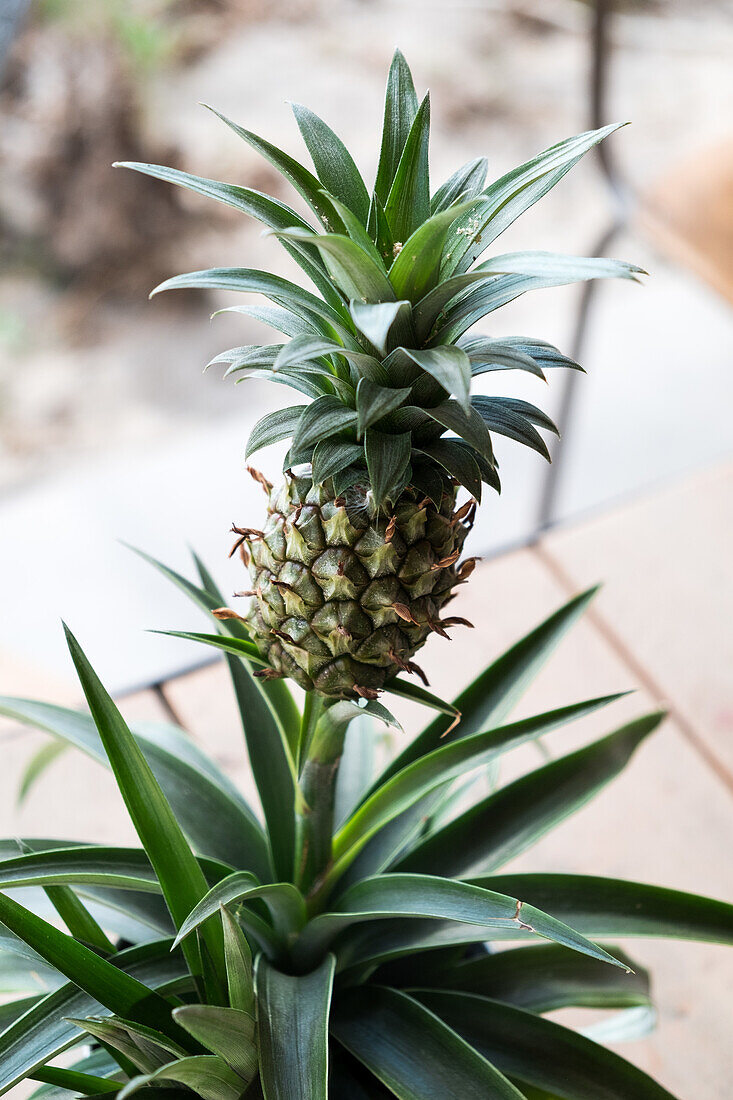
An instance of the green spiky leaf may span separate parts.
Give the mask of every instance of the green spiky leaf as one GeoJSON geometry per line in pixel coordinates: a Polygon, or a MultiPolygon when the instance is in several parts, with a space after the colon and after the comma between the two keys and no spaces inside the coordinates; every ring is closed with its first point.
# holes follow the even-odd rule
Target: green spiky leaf
{"type": "Polygon", "coordinates": [[[341,140],[326,123],[308,108],[296,103],[291,105],[300,131],[313,161],[318,177],[325,188],[348,207],[365,225],[369,209],[369,194],[353,159],[341,140]]]}
{"type": "Polygon", "coordinates": [[[378,509],[387,499],[395,499],[404,486],[404,476],[410,459],[411,441],[409,433],[394,435],[382,433],[370,427],[365,434],[365,456],[375,505],[378,509]]]}
{"type": "Polygon", "coordinates": [[[389,72],[385,97],[384,118],[381,148],[375,186],[375,193],[382,207],[386,204],[404,149],[418,110],[418,104],[411,72],[401,51],[395,50],[389,72]]]}
{"type": "Polygon", "coordinates": [[[374,424],[404,403],[410,395],[410,388],[387,388],[362,377],[358,385],[356,393],[357,427],[358,437],[362,437],[367,428],[374,424]]]}
{"type": "Polygon", "coordinates": [[[411,127],[387,198],[384,204],[385,213],[393,239],[403,245],[409,238],[430,216],[430,204],[428,156],[430,125],[430,100],[427,94],[419,107],[411,127]]]}
{"type": "Polygon", "coordinates": [[[174,1019],[186,1031],[210,1051],[221,1058],[247,1083],[253,1078],[257,1070],[257,1050],[255,1038],[255,1020],[253,1015],[235,1008],[206,1005],[187,1005],[173,1010],[174,1019]]]}

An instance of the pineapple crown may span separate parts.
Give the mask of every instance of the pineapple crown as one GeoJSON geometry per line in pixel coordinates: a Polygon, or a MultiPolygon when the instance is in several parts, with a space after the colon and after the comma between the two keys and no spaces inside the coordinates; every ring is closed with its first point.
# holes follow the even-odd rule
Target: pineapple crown
{"type": "Polygon", "coordinates": [[[462,166],[431,195],[428,159],[430,104],[428,95],[418,104],[410,69],[398,49],[392,61],[387,82],[381,150],[374,186],[370,193],[349,151],[326,123],[305,106],[293,105],[296,121],[313,162],[315,174],[272,144],[215,111],[224,122],[286,177],[324,227],[322,232],[281,201],[255,190],[198,177],[167,167],[133,163],[122,165],[209,196],[254,216],[278,239],[320,292],[320,296],[270,272],[243,268],[222,268],[183,274],[165,281],[152,293],[181,287],[258,292],[274,305],[229,307],[255,317],[290,338],[287,343],[243,346],[224,351],[211,362],[227,364],[226,374],[268,378],[296,389],[311,401],[273,411],[257,422],[248,441],[247,456],[272,443],[291,438],[284,469],[310,462],[316,485],[331,480],[337,496],[356,485],[366,486],[374,509],[396,500],[409,485],[438,504],[447,487],[458,482],[480,501],[482,483],[500,489],[491,436],[494,431],[550,457],[538,428],[557,432],[551,419],[527,400],[470,394],[473,377],[493,370],[522,369],[544,380],[547,367],[582,368],[547,342],[521,337],[501,338],[466,334],[480,319],[529,290],[601,277],[635,278],[641,268],[608,258],[580,258],[540,251],[510,253],[475,262],[516,218],[547,193],[586,152],[619,127],[615,124],[575,136],[552,147],[486,186],[487,160],[480,157],[462,166]]]}

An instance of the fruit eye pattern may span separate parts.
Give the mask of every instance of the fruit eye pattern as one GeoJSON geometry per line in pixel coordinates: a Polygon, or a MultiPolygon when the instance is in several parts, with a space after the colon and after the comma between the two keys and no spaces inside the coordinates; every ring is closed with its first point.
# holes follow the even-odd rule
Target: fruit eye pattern
{"type": "Polygon", "coordinates": [[[491,437],[501,434],[550,458],[540,430],[557,432],[543,411],[525,400],[471,393],[473,378],[496,371],[521,370],[543,379],[550,368],[581,368],[551,345],[535,338],[467,334],[477,322],[529,290],[603,277],[636,278],[642,269],[617,260],[537,252],[505,253],[477,262],[502,232],[560,180],[583,155],[619,127],[612,125],[565,140],[487,185],[485,157],[469,161],[431,194],[428,162],[430,97],[418,102],[410,70],[398,50],[389,72],[381,150],[374,185],[369,190],[345,145],[323,120],[302,105],[293,108],[314,172],[251,131],[220,115],[230,128],[278,169],[310,208],[318,227],[278,200],[255,191],[158,166],[125,165],[216,199],[259,219],[295,259],[318,293],[263,271],[231,267],[188,273],[165,281],[155,292],[187,287],[262,293],[273,305],[256,308],[256,316],[289,338],[287,342],[229,348],[213,360],[239,379],[264,377],[297,390],[309,403],[280,408],[255,424],[246,454],[289,438],[282,486],[268,492],[268,517],[262,530],[247,531],[237,540],[250,569],[252,601],[245,619],[267,663],[263,677],[286,676],[329,697],[372,697],[400,671],[421,675],[413,659],[431,633],[443,635],[460,621],[440,616],[470,565],[458,561],[470,520],[456,505],[459,488],[480,503],[483,486],[501,489],[491,437]]]}

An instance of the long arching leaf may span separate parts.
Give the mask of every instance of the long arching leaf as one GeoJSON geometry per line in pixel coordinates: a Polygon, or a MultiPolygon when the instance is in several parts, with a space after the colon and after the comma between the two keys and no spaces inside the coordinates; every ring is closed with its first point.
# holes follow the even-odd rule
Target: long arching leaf
{"type": "MultiPolygon", "coordinates": [[[[133,824],[155,870],[174,923],[178,926],[194,906],[208,892],[208,884],[175,816],[140,748],[111,698],[102,685],[70,630],[65,628],[69,649],[93,718],[133,824]]],[[[209,926],[202,929],[201,935],[206,951],[202,952],[197,944],[190,942],[183,949],[194,976],[202,975],[211,996],[216,997],[221,967],[217,972],[217,963],[223,964],[223,951],[220,927],[209,926]]]]}
{"type": "Polygon", "coordinates": [[[461,878],[487,874],[518,856],[558,823],[579,809],[624,768],[637,748],[661,723],[665,713],[658,712],[633,721],[603,739],[529,773],[491,795],[418,844],[397,865],[399,870],[438,874],[461,878]]]}
{"type": "Polygon", "coordinates": [[[334,226],[331,220],[331,212],[324,201],[323,192],[324,188],[322,182],[312,173],[288,154],[273,145],[265,139],[240,126],[212,107],[205,105],[235,133],[271,163],[291,184],[318,216],[328,230],[340,229],[340,226],[334,226]]]}
{"type": "MultiPolygon", "coordinates": [[[[484,952],[457,965],[431,971],[431,959],[435,953],[418,954],[397,964],[402,970],[398,984],[408,989],[441,988],[484,996],[541,1014],[571,1007],[615,1009],[650,1005],[649,974],[617,948],[613,948],[614,955],[628,967],[628,973],[553,943],[506,950],[489,954],[484,952]]],[[[388,970],[383,979],[389,983],[393,980],[388,970]]]]}
{"type": "MultiPolygon", "coordinates": [[[[120,1087],[119,1083],[108,1079],[70,1069],[64,1069],[56,1067],[45,1067],[33,1073],[33,1080],[46,1083],[57,1087],[65,1092],[74,1092],[82,1096],[102,1095],[108,1093],[118,1092],[120,1087]]],[[[40,1090],[35,1094],[39,1096],[48,1095],[40,1090]]]]}
{"type": "Polygon", "coordinates": [[[613,124],[597,130],[586,132],[557,144],[488,185],[481,194],[481,204],[462,217],[452,230],[446,246],[441,274],[443,278],[466,271],[483,251],[518,217],[555,186],[588,150],[619,128],[619,124],[613,124]]]}
{"type": "Polygon", "coordinates": [[[0,923],[22,939],[47,962],[113,1013],[134,1019],[157,1028],[173,1038],[177,1035],[177,1028],[171,1022],[169,1006],[163,998],[135,978],[117,968],[112,962],[102,958],[94,951],[70,937],[8,897],[0,893],[0,923]]]}
{"type": "Polygon", "coordinates": [[[305,922],[306,915],[304,902],[301,894],[292,884],[285,882],[260,886],[248,872],[236,872],[215,885],[188,916],[179,929],[176,944],[188,936],[205,921],[219,912],[220,908],[238,902],[251,902],[261,898],[270,911],[275,928],[282,937],[286,938],[299,930],[305,922]]]}
{"type": "MultiPolygon", "coordinates": [[[[348,940],[340,935],[355,926],[392,918],[402,922],[407,918],[415,918],[415,938],[419,939],[421,919],[455,922],[482,927],[488,932],[494,928],[505,929],[508,936],[516,939],[535,934],[550,939],[590,957],[624,968],[623,964],[568,926],[517,898],[478,888],[465,883],[433,876],[390,873],[368,879],[351,887],[337,902],[334,910],[313,918],[305,928],[293,950],[295,958],[306,966],[339,937],[337,951],[340,969],[349,962],[348,940]]],[[[411,931],[407,928],[404,933],[409,937],[411,931]]]]}
{"type": "Polygon", "coordinates": [[[316,323],[324,336],[332,337],[340,333],[348,338],[352,332],[337,312],[327,303],[296,284],[265,271],[242,268],[218,268],[186,273],[167,279],[151,292],[151,297],[161,292],[176,289],[203,289],[259,293],[311,323],[316,323]]]}
{"type": "Polygon", "coordinates": [[[593,936],[651,936],[719,943],[733,944],[733,905],[707,897],[642,883],[592,876],[538,873],[484,876],[471,881],[490,889],[511,892],[518,891],[520,896],[551,913],[586,934],[593,936]]]}
{"type": "Polygon", "coordinates": [[[517,1008],[468,994],[430,991],[417,994],[420,1000],[466,1040],[507,1074],[533,1086],[547,1089],[565,1100],[674,1100],[670,1093],[637,1068],[607,1049],[569,1029],[517,1008]]]}
{"type": "MultiPolygon", "coordinates": [[[[193,175],[163,166],[128,162],[117,162],[114,166],[128,168],[182,187],[218,201],[252,216],[272,230],[281,230],[295,227],[309,229],[308,223],[289,207],[275,198],[254,190],[193,175]]],[[[320,256],[306,245],[282,240],[283,246],[317,287],[328,303],[339,312],[343,312],[343,301],[329,279],[320,256]]]]}
{"type": "MultiPolygon", "coordinates": [[[[572,599],[485,669],[453,702],[455,710],[450,718],[437,718],[398,755],[372,785],[364,797],[364,802],[383,783],[409,764],[442,745],[502,721],[516,704],[568,629],[576,622],[597,590],[592,589],[572,599]]],[[[406,842],[419,829],[422,818],[430,812],[432,795],[414,806],[373,838],[353,865],[352,874],[358,873],[361,877],[384,870],[403,849],[406,842]]]]}
{"type": "MultiPolygon", "coordinates": [[[[136,553],[170,580],[202,610],[208,613],[217,608],[224,606],[224,599],[201,560],[194,554],[194,560],[204,588],[200,588],[183,576],[142,551],[129,547],[136,553]]],[[[257,685],[275,712],[288,742],[297,735],[300,723],[300,714],[286,683],[282,680],[257,681],[257,685]]],[[[218,628],[224,633],[244,641],[250,637],[242,624],[236,619],[216,620],[218,628]]],[[[270,746],[270,767],[278,754],[270,746]]],[[[239,676],[239,661],[233,665],[230,661],[230,672],[234,668],[239,676]]],[[[252,759],[252,750],[250,746],[250,760],[254,771],[256,766],[252,759]]],[[[281,766],[288,767],[284,759],[281,766]]],[[[258,779],[258,789],[262,787],[258,779]]]]}
{"type": "MultiPolygon", "coordinates": [[[[103,1003],[71,981],[42,999],[0,1035],[0,1094],[4,1093],[23,1080],[35,1069],[82,1039],[78,1029],[68,1019],[97,1015],[104,1011],[103,1003]]],[[[187,969],[181,952],[170,952],[171,940],[164,940],[120,952],[114,959],[113,969],[134,979],[146,989],[155,990],[187,974],[187,969]]]]}
{"type": "Polygon", "coordinates": [[[472,768],[489,763],[495,757],[528,740],[536,738],[573,720],[588,714],[618,699],[618,694],[589,700],[446,744],[407,766],[375,790],[338,832],[334,839],[334,864],[328,878],[335,878],[351,863],[358,852],[372,835],[432,790],[472,768]]]}
{"type": "Polygon", "coordinates": [[[459,725],[450,719],[437,718],[392,761],[372,787],[371,791],[407,765],[444,744],[500,723],[517,703],[541,669],[563,636],[580,617],[597,592],[597,588],[592,588],[570,600],[493,662],[453,702],[461,717],[459,725]]]}
{"type": "Polygon", "coordinates": [[[334,1036],[401,1100],[444,1100],[448,1097],[459,1097],[463,1100],[524,1100],[522,1094],[487,1060],[425,1007],[403,993],[381,987],[369,986],[349,991],[339,998],[338,1008],[331,1025],[334,1036]]]}

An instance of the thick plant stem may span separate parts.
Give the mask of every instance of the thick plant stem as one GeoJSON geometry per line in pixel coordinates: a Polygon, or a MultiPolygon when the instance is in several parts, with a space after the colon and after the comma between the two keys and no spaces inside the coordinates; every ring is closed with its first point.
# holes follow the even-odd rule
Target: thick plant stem
{"type": "Polygon", "coordinates": [[[296,814],[296,856],[294,872],[295,883],[306,893],[326,873],[331,862],[335,787],[348,721],[344,721],[341,714],[343,704],[309,700],[305,713],[309,718],[308,741],[303,747],[301,761],[300,784],[302,803],[296,814]],[[314,722],[316,709],[320,711],[320,717],[314,722]]]}
{"type": "Polygon", "coordinates": [[[306,759],[310,750],[311,744],[316,727],[324,709],[325,698],[313,690],[306,693],[302,716],[299,740],[297,750],[297,759],[296,764],[300,770],[302,760],[306,759]]]}

